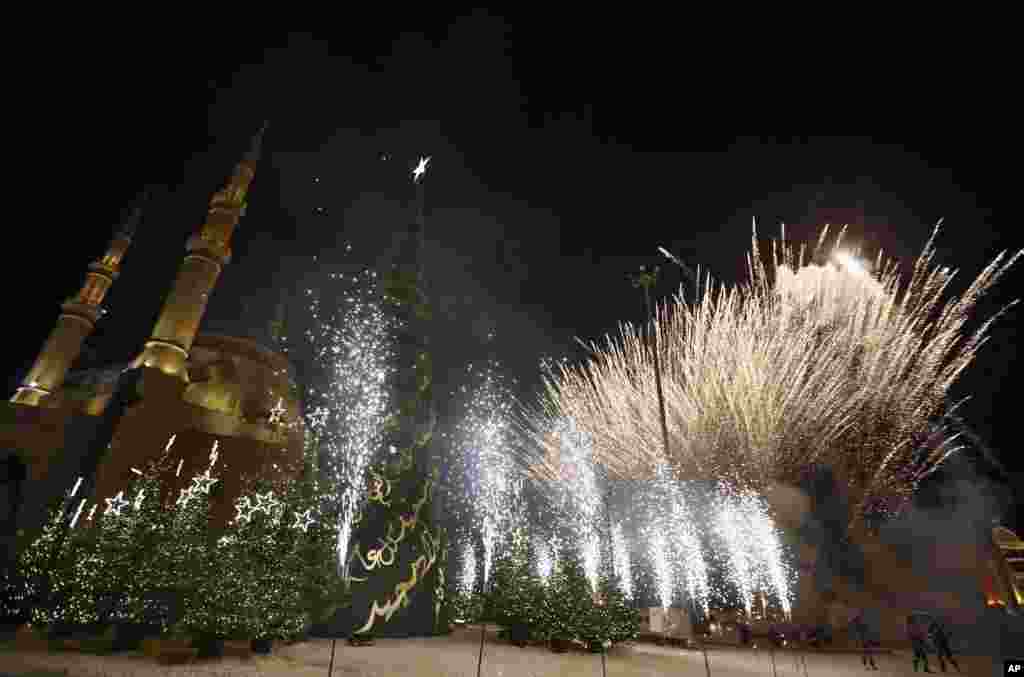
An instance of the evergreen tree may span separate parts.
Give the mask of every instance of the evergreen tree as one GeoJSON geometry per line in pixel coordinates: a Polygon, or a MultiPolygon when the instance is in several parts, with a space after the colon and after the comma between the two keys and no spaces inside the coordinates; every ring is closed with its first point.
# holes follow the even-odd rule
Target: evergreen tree
{"type": "Polygon", "coordinates": [[[583,569],[578,552],[571,546],[563,549],[556,569],[551,576],[544,606],[544,620],[543,625],[546,636],[555,641],[562,642],[574,640],[583,640],[596,635],[597,631],[594,627],[592,610],[593,606],[593,592],[583,569]]]}
{"type": "Polygon", "coordinates": [[[620,579],[617,574],[602,576],[599,583],[598,598],[599,602],[595,607],[597,618],[595,624],[599,630],[595,639],[617,643],[634,640],[638,637],[641,620],[640,614],[623,592],[620,579]]]}
{"type": "Polygon", "coordinates": [[[504,553],[495,564],[491,596],[491,608],[494,621],[506,627],[512,641],[518,644],[525,644],[532,636],[543,633],[544,603],[544,588],[531,565],[527,541],[523,527],[519,526],[511,534],[504,553]]]}

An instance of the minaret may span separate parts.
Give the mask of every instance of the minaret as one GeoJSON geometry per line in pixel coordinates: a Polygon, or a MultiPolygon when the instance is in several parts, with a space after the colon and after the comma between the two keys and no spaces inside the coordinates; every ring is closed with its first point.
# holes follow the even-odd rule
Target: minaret
{"type": "Polygon", "coordinates": [[[233,232],[246,209],[246,196],[255,171],[261,148],[262,139],[267,127],[266,122],[253,139],[251,147],[243,159],[236,167],[229,183],[212,197],[206,220],[202,228],[189,239],[186,246],[187,253],[151,335],[135,364],[142,366],[157,368],[166,373],[187,381],[186,362],[213,289],[225,265],[229,262],[231,255],[230,243],[233,232]]]}
{"type": "Polygon", "coordinates": [[[16,403],[37,406],[47,397],[62,385],[68,370],[80,354],[85,340],[95,328],[96,323],[105,312],[101,305],[110,287],[119,274],[120,264],[131,242],[136,228],[141,218],[145,193],[111,241],[104,256],[90,264],[85,280],[78,294],[64,302],[56,325],[49,336],[33,366],[10,401],[16,403]]]}

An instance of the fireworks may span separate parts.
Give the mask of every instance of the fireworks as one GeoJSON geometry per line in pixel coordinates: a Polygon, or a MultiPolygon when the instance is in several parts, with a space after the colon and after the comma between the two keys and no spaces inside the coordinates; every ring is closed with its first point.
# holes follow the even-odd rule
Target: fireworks
{"type": "Polygon", "coordinates": [[[791,597],[788,574],[779,537],[764,500],[748,491],[738,496],[723,495],[716,499],[714,510],[715,533],[722,542],[728,577],[735,589],[748,616],[752,614],[755,595],[759,591],[770,592],[775,596],[782,611],[788,617],[791,611],[791,597]]]}
{"type": "Polygon", "coordinates": [[[650,523],[643,531],[647,552],[653,575],[655,592],[662,608],[668,608],[672,602],[675,583],[672,567],[670,551],[667,535],[659,523],[650,523]]]}
{"type": "Polygon", "coordinates": [[[557,564],[557,558],[559,543],[558,538],[553,538],[548,541],[543,540],[539,537],[535,537],[534,552],[537,574],[545,584],[547,584],[557,564]]]}
{"type": "Polygon", "coordinates": [[[626,541],[621,522],[613,526],[612,533],[613,565],[615,574],[619,577],[624,594],[629,598],[633,597],[632,563],[629,548],[626,541]]]}
{"type": "Polygon", "coordinates": [[[353,526],[365,498],[366,471],[382,447],[391,401],[390,380],[394,371],[395,351],[392,338],[396,320],[382,310],[377,277],[372,270],[353,275],[330,275],[332,282],[344,285],[346,291],[338,307],[328,312],[322,308],[321,295],[308,291],[313,328],[306,333],[322,372],[324,387],[311,393],[314,404],[308,416],[308,425],[319,445],[320,456],[338,508],[337,556],[339,569],[345,567],[353,526]]]}
{"type": "Polygon", "coordinates": [[[468,597],[473,594],[476,577],[476,570],[477,564],[475,551],[472,542],[468,541],[463,545],[462,552],[461,569],[457,584],[459,591],[463,596],[468,597]]]}
{"type": "MultiPolygon", "coordinates": [[[[667,460],[662,445],[653,360],[646,332],[628,324],[602,345],[591,345],[594,357],[584,366],[551,365],[534,430],[545,431],[552,421],[570,418],[591,438],[596,458],[614,475],[649,479],[657,466],[667,462],[677,477],[726,484],[732,492],[751,491],[763,496],[770,482],[798,483],[806,468],[828,466],[852,496],[850,522],[857,522],[869,508],[890,514],[904,504],[920,481],[954,451],[949,434],[928,445],[932,423],[949,408],[948,389],[973,360],[995,318],[989,320],[970,338],[962,334],[972,308],[1020,256],[998,256],[960,296],[941,303],[956,271],[933,265],[935,233],[926,245],[908,281],[900,277],[896,264],[879,256],[871,273],[842,250],[842,232],[826,252],[827,229],[813,252],[814,260],[833,259],[824,266],[811,266],[784,241],[774,243],[770,266],[761,258],[755,233],[747,283],[734,287],[705,283],[693,305],[679,297],[658,311],[654,324],[662,368],[670,447],[667,460]]],[[[540,432],[535,436],[544,447],[551,447],[540,432]]]]}
{"type": "Polygon", "coordinates": [[[676,579],[684,586],[689,598],[697,607],[707,611],[708,607],[709,588],[708,575],[703,546],[698,535],[697,524],[684,495],[681,483],[671,481],[666,470],[662,469],[661,478],[669,508],[664,513],[667,517],[667,524],[663,524],[663,530],[669,535],[674,564],[676,579]]]}
{"type": "Polygon", "coordinates": [[[464,414],[456,430],[456,465],[461,470],[466,503],[461,508],[481,538],[483,547],[483,582],[485,589],[489,580],[496,547],[518,511],[511,510],[515,501],[522,502],[522,485],[513,481],[513,467],[510,459],[512,399],[495,363],[490,363],[474,375],[476,383],[466,386],[462,391],[467,397],[464,414]]]}
{"type": "Polygon", "coordinates": [[[602,531],[604,526],[602,492],[593,456],[592,444],[588,435],[577,427],[570,418],[552,422],[544,436],[548,443],[549,456],[539,466],[532,469],[533,478],[545,486],[547,495],[553,500],[560,512],[567,535],[579,549],[584,570],[591,585],[596,591],[600,572],[602,531]]]}

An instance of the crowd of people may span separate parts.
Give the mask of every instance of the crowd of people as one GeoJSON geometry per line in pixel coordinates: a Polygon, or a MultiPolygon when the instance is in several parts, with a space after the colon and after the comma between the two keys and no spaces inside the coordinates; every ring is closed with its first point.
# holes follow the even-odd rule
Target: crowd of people
{"type": "MultiPolygon", "coordinates": [[[[933,672],[929,663],[929,654],[935,654],[942,672],[947,672],[947,663],[960,673],[960,667],[954,657],[949,635],[944,625],[936,618],[928,614],[919,613],[908,616],[906,622],[907,636],[911,643],[914,671],[933,672]]],[[[870,620],[866,610],[859,610],[849,622],[849,634],[856,642],[861,651],[862,665],[868,670],[879,670],[875,657],[882,647],[878,630],[870,620]]],[[[809,647],[820,648],[831,643],[832,633],[827,626],[802,629],[800,639],[809,647]]],[[[749,624],[742,622],[737,624],[738,638],[742,645],[750,645],[753,633],[749,624]]],[[[769,634],[769,641],[778,648],[785,646],[785,636],[774,625],[769,634]]]]}

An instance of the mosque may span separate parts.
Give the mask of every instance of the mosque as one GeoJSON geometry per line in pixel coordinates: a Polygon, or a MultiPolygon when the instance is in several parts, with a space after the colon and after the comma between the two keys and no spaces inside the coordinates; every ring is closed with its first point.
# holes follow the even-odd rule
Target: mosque
{"type": "Polygon", "coordinates": [[[231,257],[231,238],[245,211],[247,194],[255,175],[264,130],[259,131],[226,185],[211,198],[205,222],[186,242],[185,255],[150,336],[132,361],[96,369],[75,369],[84,344],[105,313],[104,298],[117,279],[143,213],[140,203],[113,237],[103,256],[89,265],[80,291],[62,304],[56,324],[12,398],[0,406],[0,460],[6,469],[0,513],[8,563],[41,526],[47,502],[66,493],[80,476],[97,502],[114,495],[127,484],[133,470],[160,456],[173,440],[173,452],[184,460],[185,478],[204,467],[215,442],[223,465],[225,488],[216,496],[214,511],[227,515],[240,490],[240,477],[295,473],[302,466],[303,418],[293,367],[284,356],[245,338],[199,333],[208,300],[231,257]]]}

